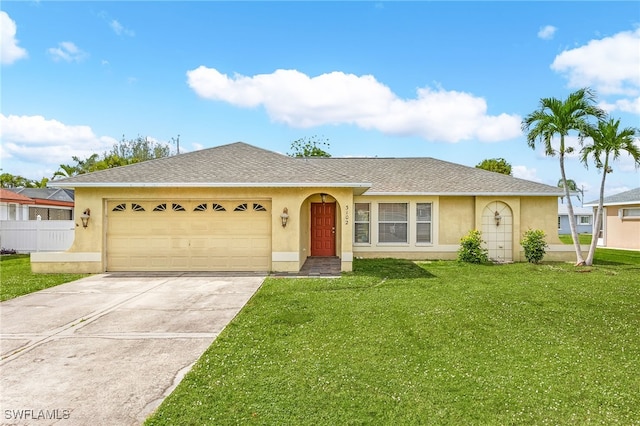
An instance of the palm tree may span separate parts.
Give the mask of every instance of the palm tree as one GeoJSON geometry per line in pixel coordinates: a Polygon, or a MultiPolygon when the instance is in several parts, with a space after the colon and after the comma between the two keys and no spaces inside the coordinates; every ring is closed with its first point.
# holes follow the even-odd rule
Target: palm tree
{"type": "Polygon", "coordinates": [[[590,118],[602,119],[606,113],[601,109],[595,106],[595,95],[589,88],[584,88],[571,93],[565,101],[554,98],[540,98],[540,108],[531,113],[524,118],[521,126],[523,131],[527,133],[527,144],[535,150],[537,139],[544,144],[546,156],[559,156],[561,176],[567,202],[567,207],[571,232],[577,259],[576,264],[581,266],[584,262],[578,238],[576,222],[566,177],[564,160],[566,154],[573,152],[573,147],[565,147],[565,137],[572,131],[577,131],[581,141],[592,126],[589,122],[590,118]],[[560,144],[557,150],[552,146],[552,138],[556,135],[560,136],[560,144]]]}
{"type": "MultiPolygon", "coordinates": [[[[577,183],[572,179],[567,179],[567,187],[568,185],[570,191],[582,193],[584,192],[582,190],[578,188],[577,183]]],[[[557,187],[562,188],[564,188],[564,183],[562,179],[558,179],[557,187]]],[[[577,200],[581,200],[580,196],[576,194],[577,200]]],[[[561,197],[562,201],[564,201],[564,197],[561,197]]]]}
{"type": "Polygon", "coordinates": [[[620,120],[615,120],[611,118],[607,121],[599,121],[598,126],[589,130],[588,135],[592,138],[592,143],[585,146],[581,151],[581,160],[588,168],[588,160],[591,155],[597,168],[602,170],[602,177],[600,189],[598,206],[596,211],[593,236],[585,264],[592,265],[598,238],[597,233],[600,229],[601,225],[603,205],[605,182],[607,174],[613,172],[611,165],[611,161],[617,160],[622,152],[625,152],[633,158],[636,168],[640,167],[640,149],[635,142],[635,137],[640,134],[640,130],[630,127],[625,128],[619,131],[620,120]]]}
{"type": "Polygon", "coordinates": [[[52,179],[55,179],[54,180],[58,177],[65,178],[74,176],[78,174],[78,167],[69,165],[61,164],[59,170],[54,173],[52,179]]]}

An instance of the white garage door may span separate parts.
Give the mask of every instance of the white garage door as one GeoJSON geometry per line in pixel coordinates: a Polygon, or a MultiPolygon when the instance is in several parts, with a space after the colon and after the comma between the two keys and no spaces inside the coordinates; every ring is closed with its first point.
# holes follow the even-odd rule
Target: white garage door
{"type": "Polygon", "coordinates": [[[271,205],[269,201],[220,200],[216,201],[194,200],[118,201],[107,202],[107,271],[266,271],[270,270],[271,248],[271,205]]]}

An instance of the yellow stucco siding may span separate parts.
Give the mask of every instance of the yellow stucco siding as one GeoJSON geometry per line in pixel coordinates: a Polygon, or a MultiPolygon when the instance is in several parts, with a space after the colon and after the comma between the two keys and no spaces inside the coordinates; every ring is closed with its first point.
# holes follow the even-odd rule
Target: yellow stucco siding
{"type": "Polygon", "coordinates": [[[439,208],[440,212],[446,212],[446,214],[440,214],[440,220],[438,224],[439,232],[439,244],[451,244],[458,245],[461,238],[471,230],[475,228],[475,204],[474,197],[468,196],[455,197],[449,196],[441,196],[439,199],[439,208]]]}
{"type": "MultiPolygon", "coordinates": [[[[168,203],[183,200],[195,205],[199,202],[231,201],[248,202],[266,200],[270,216],[270,257],[267,268],[272,271],[298,272],[311,252],[311,203],[321,202],[320,193],[327,194],[327,202],[336,202],[336,255],[341,257],[343,271],[351,271],[353,257],[393,257],[415,259],[455,259],[461,238],[470,230],[482,228],[483,213],[488,203],[497,202],[505,203],[512,218],[512,250],[515,261],[522,260],[520,240],[525,229],[544,229],[550,244],[559,243],[556,229],[557,197],[516,197],[430,196],[374,196],[364,195],[354,196],[351,188],[285,188],[279,187],[257,188],[77,188],[75,213],[78,223],[74,243],[68,251],[63,253],[54,261],[39,259],[37,255],[32,258],[33,271],[42,272],[103,272],[107,270],[107,229],[111,212],[107,207],[115,202],[133,203],[164,200],[168,203]],[[379,203],[407,203],[406,242],[380,242],[379,232],[387,232],[379,223],[379,203]],[[369,204],[369,241],[354,243],[355,203],[369,204]],[[417,220],[419,203],[431,204],[430,241],[419,241],[418,230],[425,231],[425,220],[417,220]],[[88,228],[84,229],[78,219],[87,207],[92,212],[88,228]],[[281,217],[284,208],[288,209],[288,225],[283,228],[281,217]],[[89,255],[91,260],[84,260],[80,253],[89,255]]],[[[564,256],[562,246],[552,255],[558,259],[564,256]]]]}
{"type": "Polygon", "coordinates": [[[562,244],[558,237],[557,222],[557,206],[558,204],[557,197],[521,197],[521,220],[522,224],[518,236],[519,240],[528,229],[540,229],[544,231],[546,235],[546,240],[548,244],[562,244]]]}
{"type": "MultiPolygon", "coordinates": [[[[74,242],[66,254],[85,253],[101,254],[101,263],[91,262],[90,267],[83,261],[65,262],[61,258],[56,267],[51,262],[41,262],[33,268],[45,272],[65,268],[70,272],[80,271],[101,272],[106,271],[106,240],[109,213],[107,206],[108,201],[142,202],[150,200],[164,200],[168,202],[184,200],[189,200],[193,202],[215,202],[219,200],[236,200],[240,201],[271,200],[271,249],[273,258],[270,263],[269,270],[282,271],[296,271],[300,269],[310,251],[310,238],[309,234],[310,218],[310,202],[320,202],[320,193],[329,194],[329,200],[337,203],[336,229],[338,234],[343,231],[351,235],[351,224],[345,212],[352,208],[352,190],[348,188],[172,188],[133,188],[76,188],[75,218],[79,218],[83,211],[89,207],[91,214],[89,226],[85,229],[78,222],[74,242]],[[284,208],[288,209],[289,218],[286,227],[282,226],[281,214],[284,208]]],[[[352,257],[351,238],[336,238],[336,254],[343,258],[343,270],[350,270],[352,257]]]]}

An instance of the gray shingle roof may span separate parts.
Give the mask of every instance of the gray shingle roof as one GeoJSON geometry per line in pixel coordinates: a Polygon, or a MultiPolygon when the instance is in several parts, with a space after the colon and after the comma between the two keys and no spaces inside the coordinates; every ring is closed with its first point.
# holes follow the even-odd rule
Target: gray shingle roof
{"type": "Polygon", "coordinates": [[[88,186],[232,186],[267,186],[271,184],[278,186],[292,186],[299,184],[329,183],[355,185],[350,176],[346,176],[314,165],[304,159],[297,159],[239,142],[226,145],[100,171],[76,176],[49,183],[53,186],[71,187],[88,186]]]}
{"type": "Polygon", "coordinates": [[[10,188],[10,190],[18,194],[20,194],[30,198],[35,199],[51,200],[67,202],[74,202],[74,191],[67,189],[45,188],[10,188]]]}
{"type": "Polygon", "coordinates": [[[509,194],[520,195],[525,194],[563,196],[563,189],[484,170],[426,157],[418,158],[320,158],[308,159],[313,163],[343,173],[351,173],[359,178],[373,184],[366,194],[379,193],[450,194],[454,195],[509,194]]]}
{"type": "MultiPolygon", "coordinates": [[[[628,204],[640,203],[640,187],[634,189],[606,197],[603,200],[603,205],[605,206],[609,205],[628,204]]],[[[599,202],[597,199],[592,201],[584,204],[587,206],[597,206],[599,202]]]]}
{"type": "Polygon", "coordinates": [[[396,193],[470,195],[480,195],[485,194],[562,196],[563,192],[559,188],[431,158],[294,158],[252,146],[241,142],[231,144],[78,176],[49,183],[60,187],[157,186],[337,186],[361,188],[360,193],[368,188],[367,193],[391,194],[396,193]]]}

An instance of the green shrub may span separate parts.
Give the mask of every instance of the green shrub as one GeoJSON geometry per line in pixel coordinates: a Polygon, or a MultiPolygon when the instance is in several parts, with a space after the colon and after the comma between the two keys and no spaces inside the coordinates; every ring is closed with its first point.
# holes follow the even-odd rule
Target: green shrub
{"type": "Polygon", "coordinates": [[[545,240],[546,234],[541,230],[534,230],[530,229],[525,232],[522,240],[520,243],[524,249],[525,257],[529,263],[533,263],[536,264],[541,262],[545,254],[545,250],[548,246],[545,240]]]}
{"type": "Polygon", "coordinates": [[[480,264],[481,263],[485,263],[489,261],[488,254],[488,250],[482,247],[483,242],[481,232],[477,230],[472,230],[460,240],[461,246],[458,252],[458,261],[480,264]]]}

